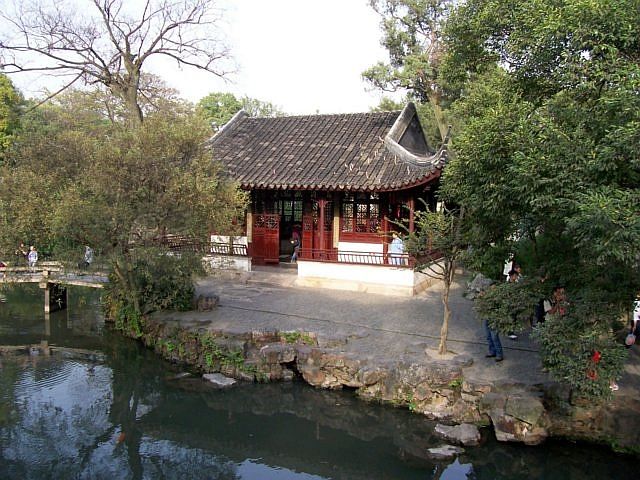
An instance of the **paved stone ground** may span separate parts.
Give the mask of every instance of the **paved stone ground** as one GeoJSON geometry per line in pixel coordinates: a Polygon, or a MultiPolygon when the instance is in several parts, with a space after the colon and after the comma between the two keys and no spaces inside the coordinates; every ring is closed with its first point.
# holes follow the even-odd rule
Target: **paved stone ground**
{"type": "MultiPolygon", "coordinates": [[[[254,330],[279,331],[297,330],[317,333],[320,346],[328,346],[364,357],[402,358],[408,361],[423,362],[429,359],[425,351],[435,358],[443,315],[440,286],[435,286],[414,298],[370,295],[365,293],[295,287],[295,271],[274,268],[260,270],[234,277],[208,277],[198,283],[198,293],[216,293],[220,298],[220,304],[214,311],[188,314],[189,318],[200,325],[235,332],[242,332],[254,330]]],[[[448,339],[448,349],[457,354],[464,354],[473,358],[473,364],[465,369],[465,378],[480,383],[532,385],[552,381],[542,370],[536,345],[525,331],[516,341],[502,338],[505,360],[499,363],[485,357],[487,350],[483,328],[473,309],[473,302],[462,297],[469,277],[462,275],[454,286],[450,300],[452,311],[448,339]]],[[[617,396],[638,396],[640,392],[640,347],[633,347],[617,396]]]]}

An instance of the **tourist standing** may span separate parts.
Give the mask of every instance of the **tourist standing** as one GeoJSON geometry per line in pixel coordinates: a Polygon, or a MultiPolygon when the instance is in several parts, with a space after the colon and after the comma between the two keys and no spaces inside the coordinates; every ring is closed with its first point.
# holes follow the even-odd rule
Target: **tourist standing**
{"type": "Polygon", "coordinates": [[[294,225],[292,233],[292,239],[291,241],[293,245],[293,253],[291,259],[291,263],[296,263],[298,258],[301,244],[301,238],[298,225],[294,225]]]}
{"type": "Polygon", "coordinates": [[[79,267],[82,268],[89,268],[93,261],[94,257],[94,253],[93,249],[89,246],[85,244],[85,249],[83,261],[80,263],[79,267]]]}
{"type": "MultiPolygon", "coordinates": [[[[498,330],[492,328],[489,323],[488,319],[483,319],[483,324],[485,331],[489,353],[484,356],[487,358],[495,358],[495,362],[500,362],[504,359],[502,346],[498,330]]],[[[480,291],[479,296],[484,295],[484,291],[480,291]]],[[[487,288],[493,288],[490,284],[487,288]]]]}
{"type": "Polygon", "coordinates": [[[24,266],[27,262],[27,256],[28,254],[26,246],[21,242],[19,246],[16,250],[15,252],[16,260],[16,265],[19,266],[24,266]]]}
{"type": "Polygon", "coordinates": [[[397,233],[393,232],[392,235],[392,241],[389,248],[390,260],[390,264],[395,265],[402,265],[403,261],[402,257],[404,253],[404,244],[402,240],[397,233]]]}
{"type": "Polygon", "coordinates": [[[499,334],[499,332],[491,327],[487,319],[484,319],[483,322],[485,330],[489,352],[485,357],[488,358],[495,358],[495,362],[501,362],[503,359],[503,351],[499,334]]]}
{"type": "Polygon", "coordinates": [[[634,304],[634,310],[632,322],[632,326],[631,333],[633,333],[637,336],[640,335],[640,291],[636,297],[634,304]]]}
{"type": "Polygon", "coordinates": [[[556,285],[553,290],[552,294],[550,298],[544,301],[545,321],[548,321],[551,316],[556,315],[562,316],[566,314],[567,308],[569,304],[567,301],[566,296],[565,287],[561,285],[556,285]]]}
{"type": "MultiPolygon", "coordinates": [[[[532,317],[531,326],[534,327],[539,324],[544,323],[545,317],[545,311],[544,306],[545,298],[540,298],[538,302],[534,307],[534,313],[532,317]]],[[[546,271],[542,268],[539,273],[539,281],[542,285],[546,282],[547,278],[546,271]]]]}
{"type": "Polygon", "coordinates": [[[640,334],[640,292],[636,295],[636,299],[634,302],[634,309],[629,333],[626,338],[625,341],[626,346],[629,348],[637,342],[637,338],[640,334]]]}
{"type": "Polygon", "coordinates": [[[38,253],[35,247],[35,246],[32,245],[27,256],[28,266],[32,269],[34,268],[37,262],[38,258],[38,253]]]}
{"type": "Polygon", "coordinates": [[[503,268],[503,277],[505,281],[505,282],[509,282],[509,272],[513,270],[515,264],[514,255],[512,254],[511,253],[505,261],[503,268]]]}

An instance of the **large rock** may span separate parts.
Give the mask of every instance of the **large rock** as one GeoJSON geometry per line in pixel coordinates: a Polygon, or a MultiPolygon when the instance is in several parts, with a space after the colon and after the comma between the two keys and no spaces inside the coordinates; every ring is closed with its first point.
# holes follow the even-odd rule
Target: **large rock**
{"type": "Polygon", "coordinates": [[[196,310],[200,312],[209,311],[213,310],[217,306],[219,302],[219,297],[216,295],[210,294],[212,295],[204,295],[200,294],[195,300],[195,304],[196,310]]]}
{"type": "Polygon", "coordinates": [[[494,282],[490,278],[486,277],[479,272],[474,278],[468,285],[465,293],[465,297],[469,299],[475,299],[479,294],[487,289],[494,282]]]}
{"type": "Polygon", "coordinates": [[[431,448],[429,448],[427,452],[429,457],[436,460],[447,459],[457,456],[465,451],[463,448],[451,445],[442,445],[442,446],[431,448]]]}
{"type": "Polygon", "coordinates": [[[465,446],[474,446],[479,444],[481,439],[481,435],[478,428],[474,425],[468,424],[463,424],[454,426],[450,426],[439,424],[437,424],[434,431],[446,440],[465,446]]]}
{"type": "Polygon", "coordinates": [[[537,425],[539,422],[545,410],[544,406],[540,398],[530,395],[512,395],[508,397],[505,407],[505,413],[512,416],[517,419],[525,422],[531,425],[537,425]]]}
{"type": "Polygon", "coordinates": [[[217,388],[223,389],[228,388],[232,386],[236,383],[235,379],[227,377],[219,373],[213,373],[209,374],[204,374],[203,379],[210,382],[217,388]]]}
{"type": "Polygon", "coordinates": [[[285,344],[281,344],[270,344],[263,346],[260,350],[260,355],[266,363],[273,364],[289,363],[294,361],[296,358],[296,350],[293,345],[285,344]]]}
{"type": "Polygon", "coordinates": [[[531,392],[515,392],[510,394],[500,394],[490,393],[480,400],[480,408],[490,416],[498,441],[517,442],[533,445],[541,443],[547,438],[548,434],[545,423],[545,408],[540,398],[531,392]]]}

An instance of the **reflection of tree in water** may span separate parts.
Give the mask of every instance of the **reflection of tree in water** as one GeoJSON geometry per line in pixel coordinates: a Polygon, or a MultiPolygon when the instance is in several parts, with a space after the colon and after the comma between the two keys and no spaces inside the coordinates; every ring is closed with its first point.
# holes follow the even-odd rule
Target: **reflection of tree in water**
{"type": "Polygon", "coordinates": [[[457,457],[447,465],[448,460],[436,466],[433,471],[432,480],[456,480],[460,479],[471,480],[478,480],[472,464],[468,463],[462,463],[457,457]]]}
{"type": "Polygon", "coordinates": [[[145,362],[141,362],[141,357],[134,346],[126,343],[116,343],[114,348],[109,355],[109,365],[113,370],[112,386],[113,398],[109,414],[109,418],[112,425],[112,429],[120,431],[118,436],[116,448],[125,447],[127,452],[128,462],[134,479],[142,478],[143,471],[140,456],[140,445],[142,434],[137,425],[137,415],[140,399],[146,386],[152,384],[151,380],[153,376],[152,372],[145,371],[145,362]],[[138,376],[144,377],[146,381],[140,382],[138,376]],[[135,375],[128,373],[136,371],[135,375]]]}
{"type": "Polygon", "coordinates": [[[37,285],[20,285],[0,284],[0,290],[5,298],[4,302],[0,303],[0,335],[14,335],[18,333],[43,333],[44,329],[43,318],[43,303],[44,295],[37,285]]]}
{"type": "Polygon", "coordinates": [[[240,478],[236,472],[237,468],[235,463],[225,458],[200,449],[188,448],[169,441],[158,441],[151,443],[145,442],[142,447],[144,472],[147,477],[156,478],[203,478],[221,480],[236,480],[240,478]]]}
{"type": "MultiPolygon", "coordinates": [[[[45,357],[20,356],[11,360],[19,371],[13,382],[14,396],[12,407],[15,412],[15,419],[10,426],[1,426],[0,470],[8,478],[64,478],[77,469],[75,465],[77,453],[80,445],[98,435],[107,424],[106,411],[109,398],[96,402],[96,398],[107,397],[109,373],[104,369],[98,375],[104,375],[105,385],[101,391],[94,392],[90,408],[83,408],[81,401],[84,392],[82,387],[87,385],[80,379],[84,374],[84,367],[74,362],[61,362],[45,357]],[[59,396],[58,392],[68,392],[68,395],[59,396]]],[[[10,380],[5,375],[7,369],[3,368],[0,374],[3,383],[10,380]]]]}
{"type": "Polygon", "coordinates": [[[104,336],[107,365],[97,365],[45,357],[18,357],[14,364],[0,357],[0,467],[3,478],[209,478],[237,480],[246,457],[260,458],[263,465],[332,478],[367,479],[381,478],[428,479],[513,479],[517,478],[582,479],[587,472],[591,478],[632,478],[633,461],[621,457],[616,459],[606,451],[563,444],[535,448],[497,444],[492,440],[480,448],[468,448],[458,462],[434,462],[423,457],[427,448],[442,443],[432,437],[433,428],[423,417],[377,405],[368,405],[346,393],[320,391],[295,385],[247,385],[224,392],[211,390],[199,379],[193,379],[198,391],[179,389],[175,380],[167,389],[165,366],[150,351],[107,331],[104,336]]]}
{"type": "Polygon", "coordinates": [[[162,365],[147,354],[142,356],[135,343],[106,335],[109,346],[107,350],[107,366],[43,356],[17,356],[11,360],[1,357],[0,382],[0,418],[0,470],[2,478],[192,478],[194,470],[209,478],[232,480],[237,478],[235,464],[214,454],[146,436],[139,426],[140,418],[154,407],[163,374],[162,365]]]}
{"type": "Polygon", "coordinates": [[[35,285],[29,284],[7,285],[0,284],[0,288],[7,301],[0,303],[0,343],[14,345],[36,343],[46,339],[51,343],[63,346],[72,344],[76,347],[93,349],[98,347],[104,323],[100,307],[100,292],[96,289],[72,286],[68,288],[68,308],[53,312],[47,318],[44,313],[44,290],[35,285]]]}
{"type": "Polygon", "coordinates": [[[112,385],[113,398],[109,414],[111,425],[111,436],[117,432],[116,450],[125,449],[129,467],[133,479],[140,479],[145,474],[170,474],[174,477],[183,470],[186,479],[193,474],[194,466],[198,466],[199,476],[204,475],[223,480],[238,478],[235,472],[235,464],[215,457],[198,449],[182,448],[171,442],[159,441],[149,442],[150,438],[143,438],[143,433],[139,421],[144,411],[151,410],[158,398],[158,393],[163,388],[161,383],[166,371],[155,358],[149,358],[150,353],[137,343],[113,338],[114,333],[105,333],[106,343],[111,346],[108,353],[108,364],[113,370],[112,385]]]}
{"type": "Polygon", "coordinates": [[[20,421],[14,406],[16,402],[15,389],[15,385],[21,371],[16,362],[4,360],[0,355],[0,370],[2,373],[0,376],[0,429],[5,429],[20,421]]]}

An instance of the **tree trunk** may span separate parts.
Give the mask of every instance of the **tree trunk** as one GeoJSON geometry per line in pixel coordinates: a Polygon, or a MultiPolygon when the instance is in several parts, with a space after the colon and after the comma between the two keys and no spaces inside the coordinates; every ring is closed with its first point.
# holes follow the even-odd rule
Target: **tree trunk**
{"type": "Polygon", "coordinates": [[[138,125],[143,122],[143,114],[138,102],[138,95],[137,88],[129,88],[124,94],[124,99],[128,114],[128,120],[133,124],[138,125]]]}
{"type": "Polygon", "coordinates": [[[143,113],[139,103],[139,84],[140,72],[131,67],[131,70],[127,69],[129,73],[126,78],[115,80],[106,84],[111,93],[123,101],[127,114],[127,121],[133,125],[140,125],[143,121],[143,113]]]}
{"type": "Polygon", "coordinates": [[[120,260],[116,260],[114,263],[114,272],[120,284],[120,292],[126,296],[137,314],[142,314],[139,300],[136,289],[134,287],[134,283],[129,266],[129,262],[127,260],[123,266],[120,262],[120,260]]]}
{"type": "Polygon", "coordinates": [[[440,341],[438,349],[438,353],[441,355],[447,354],[447,347],[448,327],[451,316],[451,310],[449,304],[449,300],[450,288],[454,278],[455,272],[455,261],[450,261],[446,260],[444,261],[450,264],[447,266],[445,274],[443,278],[444,284],[444,289],[442,295],[442,299],[444,310],[443,322],[440,333],[440,341]]]}
{"type": "Polygon", "coordinates": [[[444,141],[446,137],[448,130],[448,125],[445,121],[445,116],[442,107],[441,95],[434,91],[428,96],[428,100],[432,107],[438,128],[441,136],[441,140],[444,141]]]}

